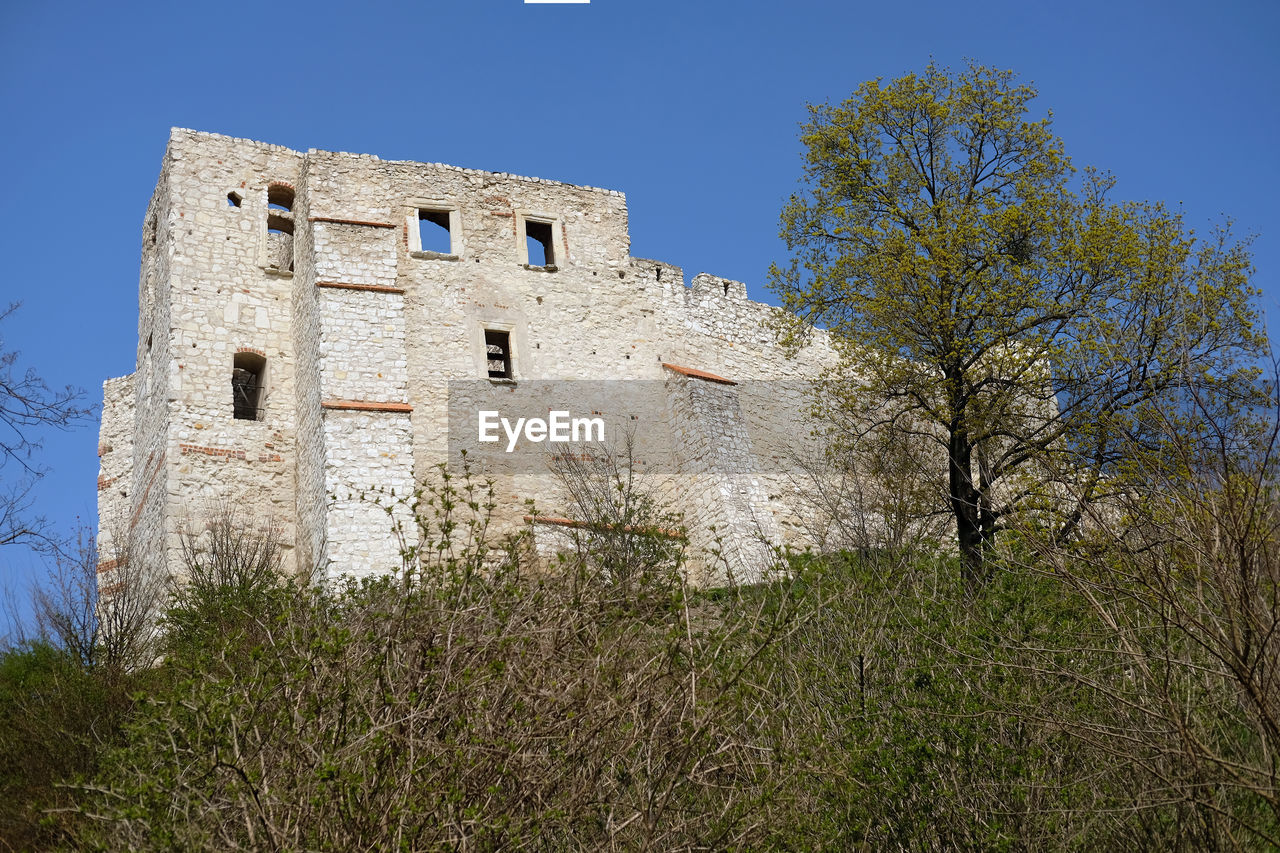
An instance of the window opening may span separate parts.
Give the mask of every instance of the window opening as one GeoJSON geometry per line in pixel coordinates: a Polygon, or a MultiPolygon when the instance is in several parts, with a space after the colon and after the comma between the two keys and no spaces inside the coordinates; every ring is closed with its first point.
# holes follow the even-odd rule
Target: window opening
{"type": "Polygon", "coordinates": [[[512,379],[512,365],[510,343],[510,333],[506,331],[493,330],[485,329],[485,337],[488,377],[493,378],[512,379]]]}
{"type": "Polygon", "coordinates": [[[229,207],[236,208],[240,208],[242,201],[242,197],[237,191],[230,191],[227,196],[227,202],[229,207]]]}
{"type": "Polygon", "coordinates": [[[233,415],[234,419],[261,420],[263,412],[263,397],[266,361],[264,357],[252,352],[241,352],[234,355],[231,383],[233,402],[233,415]]]}
{"type": "Polygon", "coordinates": [[[282,184],[273,184],[268,187],[268,208],[281,211],[292,212],[295,194],[293,190],[287,186],[282,184]]]}
{"type": "Polygon", "coordinates": [[[452,254],[452,235],[450,229],[450,212],[446,210],[418,209],[418,223],[419,245],[421,251],[432,252],[440,254],[452,254]]]}
{"type": "Polygon", "coordinates": [[[292,220],[275,214],[269,214],[267,222],[268,232],[271,233],[293,235],[294,225],[292,220]]]}
{"type": "Polygon", "coordinates": [[[285,184],[269,184],[267,191],[268,210],[267,217],[267,267],[273,269],[292,272],[294,268],[294,255],[293,246],[294,222],[292,210],[295,198],[294,191],[285,184]]]}
{"type": "Polygon", "coordinates": [[[532,220],[525,220],[525,227],[526,239],[528,254],[528,263],[532,266],[551,266],[555,264],[552,223],[532,220]]]}

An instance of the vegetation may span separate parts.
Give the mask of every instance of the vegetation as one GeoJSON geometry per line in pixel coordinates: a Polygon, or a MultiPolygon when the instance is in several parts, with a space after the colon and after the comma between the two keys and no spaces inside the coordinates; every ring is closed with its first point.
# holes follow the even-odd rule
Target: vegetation
{"type": "Polygon", "coordinates": [[[849,445],[914,437],[932,444],[961,554],[974,581],[986,575],[983,564],[1000,534],[1025,522],[1025,513],[1057,513],[1055,536],[1070,537],[1092,505],[1121,489],[1127,453],[1154,450],[1155,440],[1136,446],[1154,407],[1189,389],[1249,387],[1249,359],[1266,349],[1256,330],[1247,245],[1233,240],[1225,228],[1203,240],[1162,204],[1112,203],[1110,177],[1088,169],[1080,180],[1047,118],[1030,117],[1036,91],[1007,73],[974,66],[955,74],[931,64],[921,75],[865,83],[841,106],[814,106],[801,136],[806,150],[803,191],[793,196],[782,215],[782,235],[794,256],[789,265],[772,269],[774,287],[795,316],[828,327],[844,347],[849,382],[823,401],[846,425],[849,445]]]}
{"type": "Polygon", "coordinates": [[[638,512],[633,535],[661,537],[655,547],[574,551],[550,565],[532,555],[528,538],[489,539],[490,493],[482,482],[446,478],[420,496],[419,538],[404,572],[335,589],[312,589],[278,574],[270,531],[217,518],[187,545],[197,581],[175,593],[166,612],[161,664],[126,672],[44,643],[12,649],[0,659],[0,832],[12,848],[251,849],[1269,849],[1280,841],[1275,764],[1279,694],[1274,673],[1280,521],[1276,497],[1277,401],[1268,430],[1254,414],[1231,428],[1201,419],[1200,449],[1218,440],[1220,454],[1167,454],[1145,490],[1068,547],[1029,528],[990,557],[990,579],[974,590],[960,560],[906,547],[791,558],[788,578],[756,588],[691,593],[680,582],[681,553],[638,512]]]}

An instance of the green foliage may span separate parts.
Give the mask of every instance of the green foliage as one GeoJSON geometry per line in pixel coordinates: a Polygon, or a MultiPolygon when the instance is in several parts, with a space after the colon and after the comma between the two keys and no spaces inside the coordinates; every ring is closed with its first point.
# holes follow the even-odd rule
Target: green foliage
{"type": "MultiPolygon", "coordinates": [[[[1273,750],[1269,661],[1276,617],[1274,571],[1276,506],[1271,481],[1238,469],[1199,505],[1182,507],[1183,528],[1136,551],[1094,541],[1088,551],[1051,550],[1029,535],[1009,545],[983,585],[971,589],[962,562],[904,548],[794,559],[787,579],[749,588],[690,592],[667,557],[616,580],[587,550],[551,567],[532,559],[525,540],[490,540],[488,484],[450,477],[419,494],[422,568],[315,590],[275,574],[215,573],[216,581],[178,595],[168,615],[163,663],[134,684],[147,691],[132,703],[71,657],[43,645],[14,651],[0,661],[0,728],[6,837],[23,847],[68,846],[83,849],[901,849],[924,850],[1264,849],[1276,833],[1275,791],[1265,775],[1273,750]],[[1248,588],[1230,586],[1241,565],[1210,563],[1247,554],[1259,571],[1248,588]],[[1243,683],[1221,665],[1237,658],[1254,670],[1243,683]],[[1214,646],[1214,633],[1250,639],[1246,648],[1214,646]],[[1212,516],[1217,553],[1201,534],[1212,516]]],[[[1150,512],[1151,527],[1130,524],[1126,537],[1170,523],[1175,492],[1167,486],[1131,510],[1150,512]]],[[[247,531],[246,553],[258,553],[257,533],[247,531]]]]}
{"type": "MultiPolygon", "coordinates": [[[[781,726],[790,732],[799,778],[806,780],[788,813],[787,844],[797,849],[1027,850],[1168,849],[1266,849],[1266,797],[1228,787],[1177,745],[1178,733],[1146,706],[1159,701],[1152,685],[1134,676],[1134,659],[1101,614],[1056,575],[1032,570],[1026,561],[993,568],[990,582],[970,592],[961,565],[953,561],[872,553],[815,561],[802,571],[814,609],[773,653],[771,692],[791,698],[778,709],[781,726]]],[[[1258,734],[1233,723],[1232,688],[1220,682],[1196,690],[1190,724],[1203,733],[1216,720],[1215,743],[1248,753],[1263,746],[1258,734]]],[[[1183,669],[1180,691],[1191,684],[1183,669]]]]}
{"type": "Polygon", "coordinates": [[[104,750],[118,738],[119,728],[131,705],[129,695],[137,681],[110,667],[87,668],[73,652],[40,641],[0,652],[0,850],[40,849],[64,842],[69,817],[56,809],[67,809],[74,804],[73,794],[62,785],[93,775],[104,750]]]}
{"type": "Polygon", "coordinates": [[[972,66],[956,74],[931,64],[922,74],[865,83],[841,106],[813,106],[802,134],[805,150],[804,190],[792,197],[782,214],[782,235],[793,255],[789,266],[772,268],[773,284],[786,307],[808,322],[825,324],[844,347],[850,382],[829,408],[850,413],[854,431],[883,429],[936,444],[961,552],[971,575],[977,577],[997,535],[1031,514],[1057,525],[1060,536],[1074,532],[1084,506],[1114,490],[1124,458],[1119,440],[1142,433],[1152,407],[1182,389],[1215,382],[1221,387],[1243,387],[1248,359],[1262,349],[1248,278],[1252,271],[1246,244],[1234,242],[1226,228],[1202,241],[1162,204],[1110,203],[1111,178],[1088,169],[1079,180],[1048,119],[1030,116],[1036,91],[1007,72],[972,66]]]}

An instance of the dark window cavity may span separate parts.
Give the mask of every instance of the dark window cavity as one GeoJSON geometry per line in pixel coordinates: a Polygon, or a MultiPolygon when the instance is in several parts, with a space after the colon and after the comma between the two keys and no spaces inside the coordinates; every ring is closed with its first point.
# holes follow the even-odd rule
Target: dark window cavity
{"type": "Polygon", "coordinates": [[[263,415],[264,387],[266,362],[265,357],[253,352],[239,352],[234,356],[232,378],[233,415],[235,419],[254,420],[261,420],[263,415]]]}
{"type": "Polygon", "coordinates": [[[295,195],[293,189],[284,184],[273,184],[268,187],[268,208],[270,209],[288,212],[292,213],[295,195]]]}
{"type": "Polygon", "coordinates": [[[488,376],[492,378],[507,379],[513,378],[510,342],[510,332],[504,331],[485,329],[485,340],[488,376]]]}

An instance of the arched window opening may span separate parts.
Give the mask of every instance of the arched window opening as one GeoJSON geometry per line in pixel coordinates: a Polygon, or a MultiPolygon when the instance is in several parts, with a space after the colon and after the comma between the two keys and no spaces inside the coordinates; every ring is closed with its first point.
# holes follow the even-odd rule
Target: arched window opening
{"type": "Polygon", "coordinates": [[[292,188],[283,184],[275,183],[268,186],[268,208],[292,213],[295,195],[292,188]]]}
{"type": "Polygon", "coordinates": [[[266,360],[263,355],[252,351],[242,351],[236,353],[233,360],[232,379],[233,415],[235,419],[254,420],[261,420],[263,415],[265,396],[266,360]]]}
{"type": "Polygon", "coordinates": [[[292,236],[294,229],[294,224],[292,220],[281,216],[277,214],[273,213],[268,215],[267,224],[269,233],[277,233],[292,236]]]}

